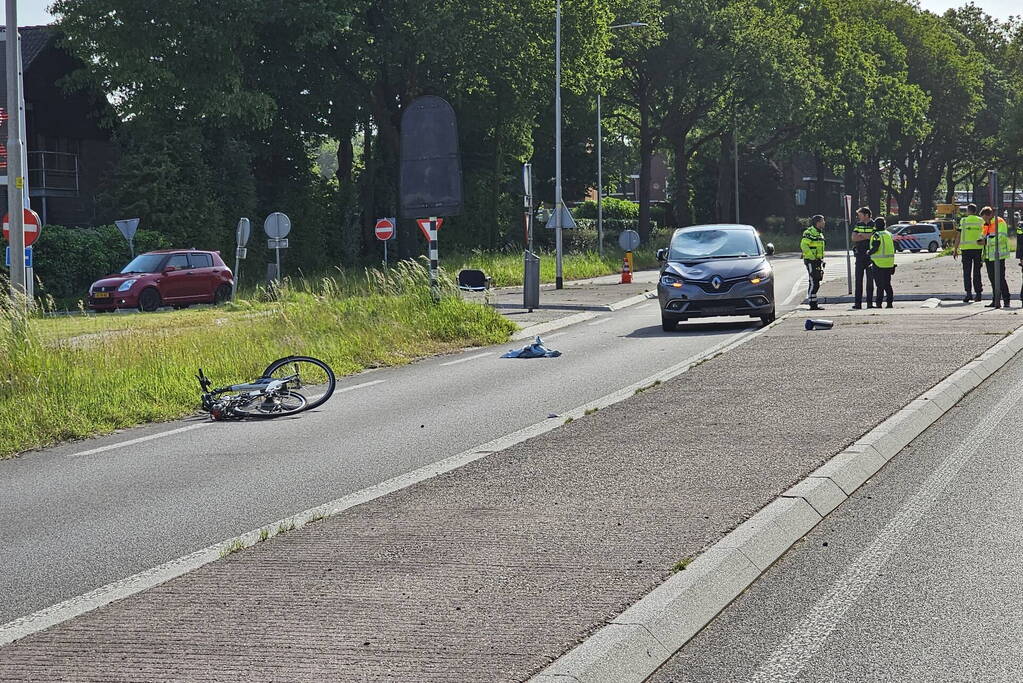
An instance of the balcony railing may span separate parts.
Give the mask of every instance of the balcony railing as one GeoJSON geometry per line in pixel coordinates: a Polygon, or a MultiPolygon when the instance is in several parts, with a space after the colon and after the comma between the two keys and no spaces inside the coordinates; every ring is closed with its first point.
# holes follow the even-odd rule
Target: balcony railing
{"type": "Polygon", "coordinates": [[[66,197],[77,196],[79,192],[79,159],[77,154],[43,151],[28,152],[28,177],[30,196],[47,196],[66,197]]]}

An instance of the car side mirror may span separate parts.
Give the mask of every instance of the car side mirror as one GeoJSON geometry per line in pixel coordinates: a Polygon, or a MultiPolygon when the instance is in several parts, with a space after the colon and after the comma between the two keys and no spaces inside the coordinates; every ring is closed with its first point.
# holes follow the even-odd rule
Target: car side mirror
{"type": "Polygon", "coordinates": [[[662,248],[657,250],[656,255],[656,259],[660,262],[665,262],[667,259],[667,249],[662,248]]]}
{"type": "Polygon", "coordinates": [[[768,243],[765,245],[765,249],[766,255],[771,256],[775,254],[775,248],[773,244],[774,243],[768,243]]]}

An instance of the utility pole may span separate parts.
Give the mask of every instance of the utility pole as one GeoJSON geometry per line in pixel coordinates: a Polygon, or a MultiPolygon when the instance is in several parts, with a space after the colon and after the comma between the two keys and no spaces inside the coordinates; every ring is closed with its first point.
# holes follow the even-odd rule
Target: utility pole
{"type": "Polygon", "coordinates": [[[561,67],[561,0],[557,0],[556,7],[556,95],[555,99],[556,135],[556,163],[555,208],[556,216],[555,220],[556,236],[556,289],[563,289],[563,218],[562,209],[563,205],[562,186],[562,130],[561,67]]]}
{"type": "Polygon", "coordinates": [[[19,309],[24,307],[27,300],[24,224],[25,199],[24,194],[25,181],[23,164],[22,95],[22,86],[20,70],[20,44],[17,19],[17,0],[6,0],[6,64],[8,119],[9,132],[8,143],[8,182],[7,186],[11,259],[10,275],[11,283],[11,294],[19,309]]]}

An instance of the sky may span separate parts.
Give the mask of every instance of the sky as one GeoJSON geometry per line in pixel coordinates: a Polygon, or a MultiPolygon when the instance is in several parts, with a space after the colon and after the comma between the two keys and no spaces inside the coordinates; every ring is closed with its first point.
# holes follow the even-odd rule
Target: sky
{"type": "MultiPolygon", "coordinates": [[[[19,0],[18,4],[19,20],[20,25],[34,25],[50,23],[53,18],[46,9],[54,0],[19,0]]],[[[1023,8],[1018,0],[973,0],[976,4],[993,16],[1004,19],[1013,14],[1023,14],[1023,8]]],[[[946,0],[919,0],[923,8],[939,14],[952,7],[957,7],[965,4],[967,0],[950,1],[946,0]]]]}

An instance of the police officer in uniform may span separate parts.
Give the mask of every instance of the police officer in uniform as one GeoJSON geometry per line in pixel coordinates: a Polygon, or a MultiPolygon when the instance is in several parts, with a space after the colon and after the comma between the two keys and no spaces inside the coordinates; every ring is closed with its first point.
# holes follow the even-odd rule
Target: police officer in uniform
{"type": "MultiPolygon", "coordinates": [[[[1017,239],[1016,253],[1015,255],[1019,262],[1022,271],[1023,269],[1023,223],[1020,222],[1020,214],[1017,210],[1015,213],[1015,218],[1016,226],[1015,231],[1017,239]]],[[[1021,287],[1021,302],[1023,302],[1023,287],[1021,287]]]]}
{"type": "Polygon", "coordinates": [[[872,272],[874,277],[876,289],[876,307],[881,308],[882,300],[886,299],[886,308],[893,308],[894,295],[892,285],[892,276],[895,270],[895,248],[893,236],[886,228],[886,222],[884,218],[880,217],[874,221],[874,232],[871,238],[868,252],[873,264],[872,272]]]}
{"type": "Polygon", "coordinates": [[[1010,308],[1010,295],[1005,272],[1006,260],[1009,255],[1008,227],[1003,218],[997,216],[991,207],[983,207],[980,216],[983,220],[982,233],[983,257],[993,292],[993,300],[987,307],[996,308],[1010,308]],[[999,283],[996,287],[996,277],[999,283]]]}
{"type": "Polygon", "coordinates": [[[965,296],[962,302],[981,301],[983,292],[982,277],[983,243],[982,239],[983,219],[977,215],[977,205],[970,203],[967,208],[968,215],[962,218],[957,232],[953,250],[953,259],[958,258],[961,254],[965,296]]]}
{"type": "Polygon", "coordinates": [[[807,296],[810,310],[824,310],[818,303],[817,295],[824,275],[824,260],[825,242],[823,231],[825,224],[825,218],[821,215],[816,215],[811,218],[811,225],[804,231],[800,244],[802,255],[809,279],[807,296]]]}
{"type": "Polygon", "coordinates": [[[862,207],[857,210],[858,221],[852,230],[852,240],[855,257],[855,302],[852,308],[859,310],[862,306],[864,285],[866,290],[867,308],[873,308],[873,279],[869,271],[872,265],[869,253],[870,240],[874,232],[871,210],[867,207],[862,207]]]}

